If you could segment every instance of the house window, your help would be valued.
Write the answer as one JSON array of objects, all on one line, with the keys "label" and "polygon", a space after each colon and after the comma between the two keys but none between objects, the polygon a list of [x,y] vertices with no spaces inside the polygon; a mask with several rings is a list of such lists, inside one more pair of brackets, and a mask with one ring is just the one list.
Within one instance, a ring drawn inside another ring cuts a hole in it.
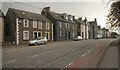
[{"label": "house window", "polygon": [[37,28],[37,21],[33,21],[33,28]]},{"label": "house window", "polygon": [[50,40],[50,33],[49,32],[45,32],[45,37],[46,35],[47,40]]},{"label": "house window", "polygon": [[42,36],[42,32],[38,31],[34,31],[33,34],[33,39],[35,39]]},{"label": "house window", "polygon": [[68,28],[70,28],[70,23],[68,23]]},{"label": "house window", "polygon": [[74,28],[74,23],[73,25],[73,30]]},{"label": "house window", "polygon": [[49,30],[50,25],[48,24],[50,23],[46,22],[46,30]]},{"label": "house window", "polygon": [[23,27],[29,27],[29,20],[28,19],[24,19],[23,22]]},{"label": "house window", "polygon": [[62,31],[60,29],[60,37],[62,37]]},{"label": "house window", "polygon": [[42,29],[42,22],[40,20],[38,23],[38,28],[41,29]]},{"label": "house window", "polygon": [[67,23],[65,23],[65,28],[67,28]]},{"label": "house window", "polygon": [[62,26],[61,21],[60,23],[59,21],[60,27],[61,29]]},{"label": "house window", "polygon": [[75,36],[73,31],[73,38]]},{"label": "house window", "polygon": [[23,40],[29,40],[29,31],[23,31]]}]

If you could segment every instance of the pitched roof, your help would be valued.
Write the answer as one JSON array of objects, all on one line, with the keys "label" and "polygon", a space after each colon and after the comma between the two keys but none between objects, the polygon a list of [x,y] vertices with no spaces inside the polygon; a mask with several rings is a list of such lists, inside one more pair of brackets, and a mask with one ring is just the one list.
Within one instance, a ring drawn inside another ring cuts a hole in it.
[{"label": "pitched roof", "polygon": [[79,20],[80,19],[75,19],[75,21],[81,24],[86,24],[84,22]]},{"label": "pitched roof", "polygon": [[89,21],[88,23],[93,26],[95,26],[96,22],[97,21]]},{"label": "pitched roof", "polygon": [[4,15],[2,11],[0,9],[0,17],[4,17]]},{"label": "pitched roof", "polygon": [[62,18],[61,14],[49,11],[51,12],[49,12],[50,14],[54,19],[62,21],[72,23],[76,23],[73,21],[71,21],[67,19]]},{"label": "pitched roof", "polygon": [[10,8],[10,9],[16,16],[16,17],[28,19],[37,20],[48,22],[50,22],[47,18],[40,14],[30,12],[16,9]]}]

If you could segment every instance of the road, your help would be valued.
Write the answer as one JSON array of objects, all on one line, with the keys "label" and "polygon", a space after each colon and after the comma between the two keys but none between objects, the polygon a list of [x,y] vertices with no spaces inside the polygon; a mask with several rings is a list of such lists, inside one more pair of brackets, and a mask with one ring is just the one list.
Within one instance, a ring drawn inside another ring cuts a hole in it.
[{"label": "road", "polygon": [[3,48],[2,53],[2,67],[5,68],[60,68],[62,70],[65,68],[94,68],[98,67],[98,66],[100,62],[98,61],[100,61],[105,49],[114,39],[98,39],[100,40],[94,39],[88,39],[90,40],[76,41],[61,41],[57,42],[49,43],[45,45],[31,46],[26,47],[20,46],[16,48]]}]

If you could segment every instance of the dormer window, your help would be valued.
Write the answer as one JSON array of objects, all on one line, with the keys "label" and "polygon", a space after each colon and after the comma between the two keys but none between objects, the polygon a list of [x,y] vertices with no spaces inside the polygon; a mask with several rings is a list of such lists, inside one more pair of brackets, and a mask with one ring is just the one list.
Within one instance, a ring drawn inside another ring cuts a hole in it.
[{"label": "dormer window", "polygon": [[68,19],[67,15],[66,18],[67,19]]},{"label": "dormer window", "polygon": [[55,18],[56,17],[59,15],[55,14]]},{"label": "dormer window", "polygon": [[73,21],[73,18],[72,18],[69,20]]},{"label": "dormer window", "polygon": [[26,12],[22,12],[23,16],[25,13]]}]

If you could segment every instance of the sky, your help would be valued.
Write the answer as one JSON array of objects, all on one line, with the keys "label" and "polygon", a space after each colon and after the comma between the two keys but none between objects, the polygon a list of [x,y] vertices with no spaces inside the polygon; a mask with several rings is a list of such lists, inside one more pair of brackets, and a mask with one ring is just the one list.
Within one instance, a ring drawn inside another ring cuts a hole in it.
[{"label": "sky", "polygon": [[106,18],[108,11],[108,7],[107,9],[103,2],[98,0],[99,1],[95,1],[95,0],[90,2],[90,1],[83,0],[85,1],[83,1],[81,0],[81,2],[73,1],[75,2],[63,2],[65,1],[61,2],[55,2],[57,1],[53,2],[48,2],[50,1],[46,2],[19,2],[17,3],[12,1],[10,2],[2,2],[2,5],[1,5],[3,13],[6,14],[9,7],[10,8],[14,8],[23,10],[36,13],[41,13],[41,12],[43,8],[48,6],[51,7],[51,11],[59,13],[67,13],[73,15],[77,17],[83,17],[84,20],[84,17],[87,17],[87,20],[90,21],[94,21],[95,18],[97,18],[97,21],[98,25],[101,25],[101,27],[106,27]]}]

